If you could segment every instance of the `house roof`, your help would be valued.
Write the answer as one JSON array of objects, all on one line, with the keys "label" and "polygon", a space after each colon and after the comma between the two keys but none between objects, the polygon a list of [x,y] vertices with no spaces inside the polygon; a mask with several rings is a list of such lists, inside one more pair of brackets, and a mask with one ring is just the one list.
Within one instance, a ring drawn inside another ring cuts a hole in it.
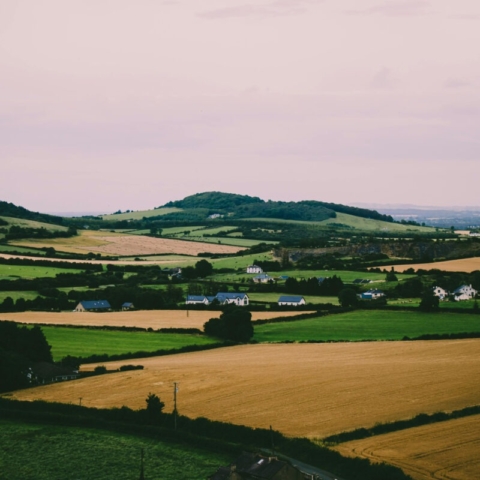
[{"label": "house roof", "polygon": [[236,299],[238,298],[243,299],[247,297],[248,298],[247,294],[243,293],[235,292],[229,293],[231,292],[218,292],[215,298],[219,299]]},{"label": "house roof", "polygon": [[196,301],[201,302],[205,301],[206,297],[202,295],[187,295],[187,301]]},{"label": "house roof", "polygon": [[83,306],[85,310],[100,309],[109,309],[112,307],[111,306],[107,300],[96,300],[92,301],[80,301],[79,303]]},{"label": "house roof", "polygon": [[278,302],[284,302],[295,303],[299,303],[305,297],[299,296],[280,296]]},{"label": "house roof", "polygon": [[122,304],[122,307],[132,307],[133,305],[134,304],[130,302],[126,302]]},{"label": "house roof", "polygon": [[254,277],[254,279],[262,279],[271,278],[267,273],[263,273],[261,274],[260,274]]}]

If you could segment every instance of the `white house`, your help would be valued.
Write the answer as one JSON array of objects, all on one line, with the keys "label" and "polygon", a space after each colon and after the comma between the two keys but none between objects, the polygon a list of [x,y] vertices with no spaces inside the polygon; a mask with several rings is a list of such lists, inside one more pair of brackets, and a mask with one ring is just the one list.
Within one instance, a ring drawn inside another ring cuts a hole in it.
[{"label": "white house", "polygon": [[279,306],[296,306],[305,305],[305,301],[304,297],[300,296],[280,296],[278,303]]},{"label": "white house", "polygon": [[376,289],[371,289],[359,295],[360,298],[364,300],[372,300],[380,298],[385,296],[384,292],[380,290]]},{"label": "white house", "polygon": [[463,285],[459,287],[458,287],[453,293],[455,301],[459,301],[472,299],[476,296],[478,292],[474,289],[473,289],[472,285]]},{"label": "white house", "polygon": [[256,265],[249,265],[247,268],[246,272],[249,273],[254,273],[259,274],[263,273],[263,269],[260,267]]},{"label": "white house", "polygon": [[206,296],[194,295],[187,295],[186,302],[184,303],[193,305],[200,304],[207,305],[210,303],[208,298]]},{"label": "white house", "polygon": [[253,278],[253,282],[258,283],[268,283],[274,280],[273,279],[273,278],[267,274],[265,273],[263,273],[254,277]]},{"label": "white house", "polygon": [[244,293],[232,292],[233,293],[225,292],[220,292],[216,295],[215,299],[219,301],[220,304],[234,304],[238,306],[245,306],[249,305],[249,299],[248,295]]},{"label": "white house", "polygon": [[444,300],[448,295],[448,292],[444,289],[443,288],[438,286],[434,286],[433,288],[433,292],[434,296],[437,296],[440,300]]}]

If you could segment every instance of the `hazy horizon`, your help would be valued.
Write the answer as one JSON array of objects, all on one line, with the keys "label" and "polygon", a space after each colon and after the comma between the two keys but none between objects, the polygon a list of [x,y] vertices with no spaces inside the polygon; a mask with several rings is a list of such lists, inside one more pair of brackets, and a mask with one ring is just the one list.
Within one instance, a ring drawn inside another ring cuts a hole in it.
[{"label": "hazy horizon", "polygon": [[149,209],[203,191],[223,191],[282,201],[315,200],[346,204],[407,204],[443,207],[480,206],[480,137],[480,59],[480,3],[472,0],[339,0],[259,0],[255,2],[207,0],[200,4],[191,0],[100,0],[96,2],[49,0],[3,0],[0,4],[0,199],[37,211],[105,211]]}]

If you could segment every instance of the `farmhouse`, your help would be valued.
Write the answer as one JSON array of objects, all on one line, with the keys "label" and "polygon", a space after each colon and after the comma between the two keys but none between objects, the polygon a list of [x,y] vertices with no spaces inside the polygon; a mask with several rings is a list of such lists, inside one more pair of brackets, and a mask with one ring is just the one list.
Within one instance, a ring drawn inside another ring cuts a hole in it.
[{"label": "farmhouse", "polygon": [[239,306],[246,306],[249,304],[249,300],[248,295],[244,293],[232,292],[233,293],[225,292],[219,292],[216,296],[212,297],[203,296],[195,295],[187,295],[186,302],[184,303],[191,305],[209,305],[216,301],[221,305],[232,304]]},{"label": "farmhouse", "polygon": [[267,274],[265,273],[263,273],[254,277],[253,278],[253,282],[256,283],[266,283],[273,282],[273,278]]},{"label": "farmhouse", "polygon": [[111,310],[111,306],[107,300],[95,300],[93,301],[80,301],[76,307],[74,311],[79,312],[83,312],[87,311],[94,312],[103,311],[107,311]]},{"label": "farmhouse", "polygon": [[220,467],[214,474],[209,477],[209,480],[253,480],[257,479],[272,480],[305,480],[305,475],[298,469],[286,462],[278,460],[276,457],[267,457],[250,453],[243,453],[232,463],[225,467]]},{"label": "farmhouse", "polygon": [[463,285],[459,287],[458,287],[453,293],[455,301],[459,301],[472,299],[476,296],[478,292],[474,289],[473,290],[472,285]]},{"label": "farmhouse", "polygon": [[133,310],[134,308],[134,307],[133,303],[129,302],[124,302],[121,307],[123,311]]},{"label": "farmhouse", "polygon": [[438,286],[434,286],[433,289],[433,294],[441,300],[443,300],[448,296],[448,292],[444,289],[443,288]]},{"label": "farmhouse", "polygon": [[280,296],[278,303],[279,306],[296,306],[305,305],[305,301],[304,297],[300,296]]},{"label": "farmhouse", "polygon": [[372,300],[380,298],[385,296],[384,292],[380,290],[376,289],[371,289],[359,295],[361,300]]},{"label": "farmhouse", "polygon": [[259,274],[263,273],[263,269],[260,267],[256,265],[251,265],[247,267],[247,273],[254,273]]}]

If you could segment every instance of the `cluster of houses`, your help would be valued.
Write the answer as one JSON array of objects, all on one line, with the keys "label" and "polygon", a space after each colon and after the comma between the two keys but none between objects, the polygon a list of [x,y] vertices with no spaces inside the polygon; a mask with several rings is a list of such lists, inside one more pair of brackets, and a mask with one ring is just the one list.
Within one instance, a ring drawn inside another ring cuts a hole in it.
[{"label": "cluster of houses", "polygon": [[[80,301],[74,310],[74,312],[104,312],[113,310],[110,304],[107,300],[91,300],[87,301]],[[130,302],[126,302],[121,306],[122,311],[134,310],[134,305]]]},{"label": "cluster of houses", "polygon": [[[210,304],[224,305],[233,304],[239,306],[249,306],[249,298],[246,293],[234,292],[219,292],[214,296],[192,295],[187,295],[186,302],[187,305],[212,305]],[[305,305],[305,299],[301,296],[279,296],[278,305],[283,306],[298,306]]]},{"label": "cluster of houses", "polygon": [[473,288],[472,285],[462,285],[456,289],[452,292],[449,292],[441,287],[437,286],[433,286],[433,294],[439,298],[440,300],[444,300],[451,297],[456,301],[460,301],[469,300],[475,298],[478,293],[478,291]]}]

